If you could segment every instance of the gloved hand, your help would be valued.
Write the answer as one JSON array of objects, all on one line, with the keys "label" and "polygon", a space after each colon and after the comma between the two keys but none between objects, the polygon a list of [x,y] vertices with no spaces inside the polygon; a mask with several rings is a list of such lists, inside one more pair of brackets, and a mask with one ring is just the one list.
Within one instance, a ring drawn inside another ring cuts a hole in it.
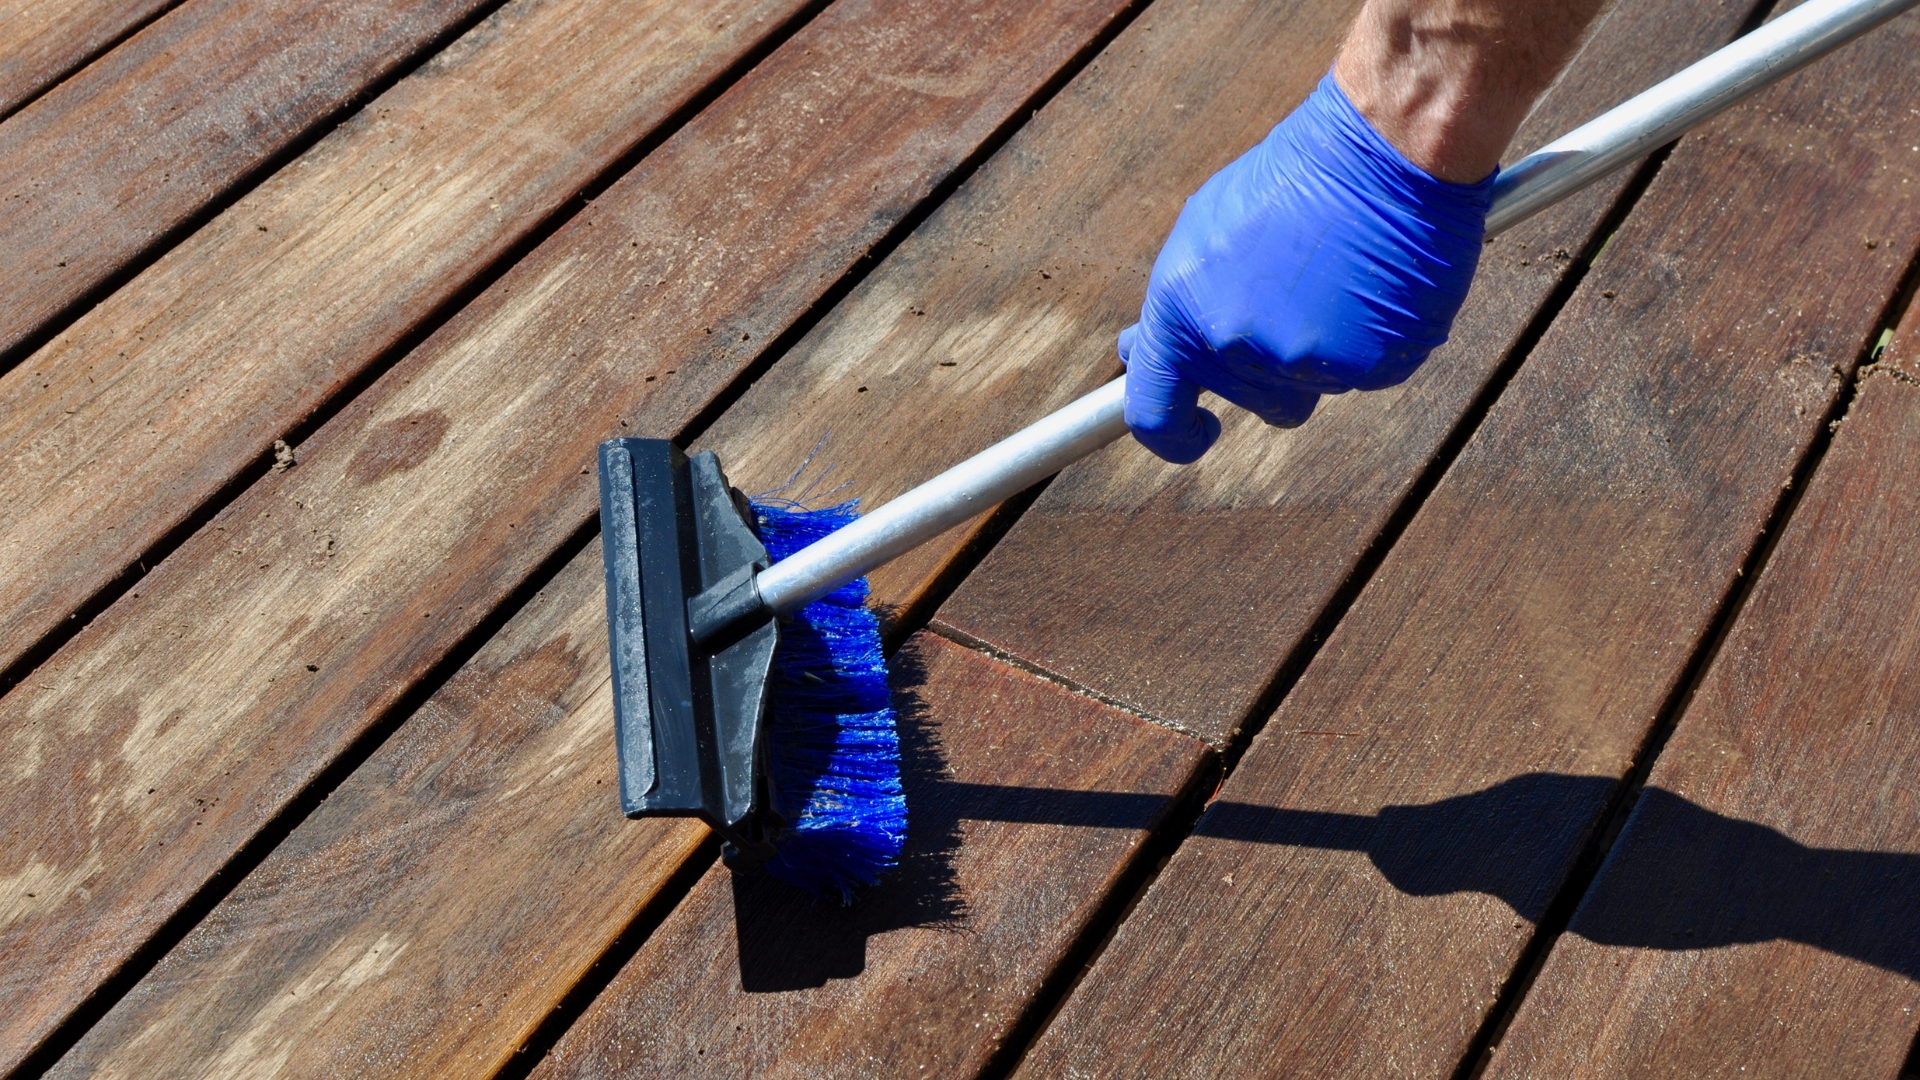
[{"label": "gloved hand", "polygon": [[1472,186],[1440,182],[1406,159],[1361,116],[1328,74],[1309,98],[1252,150],[1214,176],[1188,200],[1153,268],[1139,322],[1119,335],[1119,353],[1127,365],[1125,418],[1139,442],[1171,463],[1198,459],[1220,434],[1219,419],[1196,404],[1203,387],[1281,427],[1297,426],[1308,418],[1321,395],[1391,386],[1405,380],[1448,334],[1477,266],[1494,176]]}]

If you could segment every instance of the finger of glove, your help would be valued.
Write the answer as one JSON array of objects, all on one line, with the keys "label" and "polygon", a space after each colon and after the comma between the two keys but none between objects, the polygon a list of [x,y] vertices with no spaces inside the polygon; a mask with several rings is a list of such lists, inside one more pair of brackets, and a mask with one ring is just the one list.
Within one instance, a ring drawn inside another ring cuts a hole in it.
[{"label": "finger of glove", "polygon": [[1136,323],[1121,331],[1118,337],[1117,346],[1119,357],[1123,365],[1130,362],[1130,356],[1141,335],[1140,325]]},{"label": "finger of glove", "polygon": [[1124,400],[1124,417],[1136,440],[1157,456],[1173,464],[1187,464],[1200,458],[1220,435],[1219,418],[1197,405],[1199,386],[1179,376],[1137,334],[1130,348]]}]

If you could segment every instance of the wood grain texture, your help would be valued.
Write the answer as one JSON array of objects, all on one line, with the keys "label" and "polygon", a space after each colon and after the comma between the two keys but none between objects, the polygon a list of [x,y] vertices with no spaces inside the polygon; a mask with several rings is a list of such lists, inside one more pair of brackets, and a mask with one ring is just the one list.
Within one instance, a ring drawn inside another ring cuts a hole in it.
[{"label": "wood grain texture", "polygon": [[[1920,809],[1911,779],[1920,763],[1920,691],[1912,677],[1920,650],[1920,497],[1920,387],[1896,363],[1869,370],[1836,438],[1753,593],[1658,762],[1604,867],[1534,983],[1486,1074],[1490,1077],[1898,1077],[1920,1022]],[[1920,321],[1910,317],[1904,344],[1912,357]]]},{"label": "wood grain texture", "polygon": [[176,0],[5,0],[0,3],[0,117],[10,113],[45,90],[103,48]]},{"label": "wood grain texture", "polygon": [[1023,1076],[1451,1076],[1538,920],[1707,629],[1906,267],[1920,238],[1920,186],[1906,182],[1920,123],[1896,78],[1920,44],[1920,18],[1896,22],[1685,139],[1196,826],[1022,1065]]},{"label": "wood grain texture", "polygon": [[798,0],[620,0],[515,0],[171,251],[0,380],[0,644],[2,671],[270,451],[271,445],[363,373],[443,303],[797,9]]},{"label": "wood grain texture", "polygon": [[691,820],[632,822],[619,815],[603,608],[596,606],[601,577],[597,544],[575,561],[305,821],[47,1075],[54,1077],[199,1077],[486,1076],[499,1067],[701,843],[707,830]]},{"label": "wood grain texture", "polygon": [[1178,793],[1194,778],[1207,752],[1201,743],[1134,718],[941,638],[921,633],[895,659],[896,685],[903,693],[911,838],[900,870],[849,907],[820,903],[764,877],[738,878],[716,864],[534,1072],[536,1077],[964,1077],[978,1073]]},{"label": "wood grain texture", "polygon": [[1118,13],[1116,0],[957,4],[946,0],[859,0],[830,7],[397,365],[303,445],[298,467],[268,476],[235,501],[1,701],[0,876],[30,872],[49,884],[29,900],[16,893],[0,942],[0,1046],[17,1055],[34,1045],[315,776],[592,517],[597,500],[589,468],[596,441],[616,433],[673,435]]},{"label": "wood grain texture", "polygon": [[8,287],[0,296],[0,358],[5,356],[137,256],[280,151],[474,11],[484,0],[189,0],[0,124],[0,246],[9,270]]},{"label": "wood grain texture", "polygon": [[[1384,391],[1328,398],[1307,426],[1285,432],[1216,400],[1226,430],[1217,446],[1194,466],[1171,467],[1128,440],[1061,475],[939,611],[943,625],[1224,746],[1248,723],[1289,655],[1303,642],[1439,447],[1536,317],[1628,180],[1620,175],[1497,239],[1484,250],[1477,281],[1446,343],[1407,384]],[[1712,49],[1732,35],[1747,10],[1744,4],[1622,0],[1607,13],[1566,73],[1529,117],[1515,144],[1520,151],[1544,143]],[[1275,39],[1250,48],[1294,54],[1293,30],[1283,22]],[[1164,232],[1164,223],[1137,256],[1146,267]],[[1109,325],[1131,322],[1132,313],[1116,310]]]},{"label": "wood grain texture", "polygon": [[[847,484],[840,494],[876,506],[1118,374],[1114,335],[1135,318],[1153,257],[1188,193],[1259,139],[1322,78],[1354,6],[1344,1],[1228,2],[1172,0],[1155,6],[1125,30],[869,278],[713,425],[700,444],[718,452],[734,482],[750,492],[779,487],[818,446],[814,466],[794,491],[833,469],[815,490]],[[877,602],[895,608],[916,600],[977,523],[903,556],[870,576]]]}]

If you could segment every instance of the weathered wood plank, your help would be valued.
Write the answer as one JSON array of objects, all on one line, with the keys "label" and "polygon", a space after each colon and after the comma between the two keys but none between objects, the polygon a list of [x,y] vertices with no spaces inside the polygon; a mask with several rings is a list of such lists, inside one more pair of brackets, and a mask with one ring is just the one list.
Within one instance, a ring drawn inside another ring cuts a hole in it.
[{"label": "weathered wood plank", "polygon": [[[1237,408],[1221,408],[1227,432],[1207,457],[1193,466],[1170,467],[1129,441],[1060,476],[943,606],[938,617],[948,627],[1225,746],[1251,718],[1267,688],[1362,559],[1443,441],[1523,336],[1628,181],[1623,175],[1495,240],[1484,252],[1480,273],[1449,341],[1409,383],[1386,391],[1328,399],[1312,422],[1294,431],[1271,430]],[[1670,0],[1623,0],[1604,16],[1569,69],[1528,119],[1515,146],[1524,149],[1549,140],[1726,41],[1748,10],[1745,4],[1702,5]],[[1141,237],[1140,265],[1148,265],[1170,219]],[[1132,309],[1115,309],[1107,325],[1126,325],[1138,307],[1137,286]],[[1185,188],[1165,192],[1172,208]]]},{"label": "weathered wood plank", "polygon": [[604,620],[598,601],[599,549],[595,544],[525,609],[294,832],[51,1071],[50,1076],[195,1077],[222,1070],[251,1077],[360,1075],[376,1060],[384,1076],[484,1076],[498,1068],[700,844],[707,830],[692,821],[629,822],[618,814]]},{"label": "weathered wood plank", "polygon": [[[1661,757],[1605,866],[1538,976],[1488,1070],[1488,1077],[1897,1077],[1920,1023],[1920,812],[1911,780],[1920,761],[1920,691],[1912,677],[1920,647],[1920,496],[1920,390],[1896,362],[1870,371],[1771,561]],[[1913,357],[1920,319],[1909,317],[1905,343]]]},{"label": "weathered wood plank", "polygon": [[674,435],[808,306],[1123,10],[1118,0],[954,3],[950,0],[842,0],[813,21],[401,362],[301,447],[301,465],[258,482],[0,702],[0,754],[10,778],[0,789],[0,875],[30,874],[47,885],[16,905],[0,936],[0,1045],[17,1055],[32,1047],[339,753],[396,703],[521,582],[590,521],[597,501],[588,468],[596,441],[620,431]]},{"label": "weathered wood plank", "polygon": [[6,0],[0,4],[0,116],[5,116],[42,92],[118,38],[176,0]]},{"label": "weathered wood plank", "polygon": [[986,1063],[1176,796],[1196,775],[1207,752],[1201,743],[1132,717],[938,637],[921,633],[895,658],[896,682],[912,696],[905,719],[912,835],[900,871],[849,907],[817,902],[766,877],[738,878],[716,864],[535,1071],[536,1077],[832,1077],[971,1076]]},{"label": "weathered wood plank", "polygon": [[1641,740],[1678,687],[1692,656],[1914,252],[1920,232],[1920,186],[1906,182],[1920,123],[1896,77],[1920,45],[1920,18],[1896,22],[1684,141],[1223,788],[1222,792],[1023,1063],[1024,1075],[1183,1076],[1446,1076],[1452,1073]]},{"label": "weathered wood plank", "polygon": [[0,671],[8,667],[270,451],[271,445],[366,371],[460,289],[798,9],[800,0],[621,1],[515,0],[171,251],[0,380],[0,602]]},{"label": "weathered wood plank", "polygon": [[0,294],[0,359],[10,354],[58,315],[92,293],[124,266],[383,76],[405,64],[488,0],[192,0],[164,16],[0,124],[0,245],[9,269],[8,288]]}]

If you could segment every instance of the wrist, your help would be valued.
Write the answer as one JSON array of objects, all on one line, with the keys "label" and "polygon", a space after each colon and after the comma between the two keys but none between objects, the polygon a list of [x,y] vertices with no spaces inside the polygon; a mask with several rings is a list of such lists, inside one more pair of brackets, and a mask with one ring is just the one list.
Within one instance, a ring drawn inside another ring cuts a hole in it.
[{"label": "wrist", "polygon": [[1476,85],[1473,72],[1432,54],[1450,50],[1423,50],[1424,54],[1391,53],[1368,41],[1368,47],[1344,49],[1334,67],[1334,80],[1358,112],[1407,159],[1437,179],[1453,183],[1475,183],[1492,172],[1513,133],[1502,110],[1486,108],[1487,88]]},{"label": "wrist", "polygon": [[1602,0],[1367,0],[1343,45],[1334,70],[1335,79],[1357,111],[1406,158],[1436,178],[1451,183],[1475,183],[1492,173],[1530,107],[1571,55]]}]

